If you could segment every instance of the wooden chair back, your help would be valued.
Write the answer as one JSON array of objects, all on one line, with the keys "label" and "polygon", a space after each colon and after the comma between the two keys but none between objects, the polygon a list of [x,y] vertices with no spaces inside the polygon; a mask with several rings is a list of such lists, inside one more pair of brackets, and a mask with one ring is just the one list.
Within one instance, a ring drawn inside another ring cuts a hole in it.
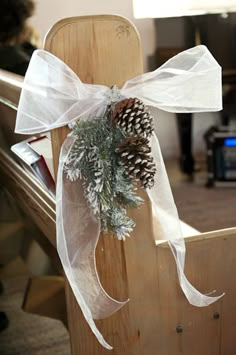
[{"label": "wooden chair back", "polygon": [[[112,297],[123,300],[129,297],[133,300],[129,305],[108,319],[98,322],[101,329],[107,339],[114,347],[114,354],[126,354],[127,341],[130,337],[134,339],[141,337],[151,344],[147,346],[153,348],[155,342],[152,338],[149,321],[150,314],[145,317],[140,313],[140,300],[148,305],[151,311],[152,304],[156,303],[156,296],[159,286],[153,282],[157,269],[147,274],[147,270],[153,269],[156,251],[152,235],[150,206],[148,202],[140,211],[132,211],[137,222],[137,226],[131,238],[124,243],[109,237],[100,237],[97,249],[97,266],[102,284]],[[127,80],[142,73],[143,69],[141,45],[139,36],[134,26],[127,20],[120,16],[101,16],[78,17],[61,20],[49,32],[45,41],[45,48],[60,58],[76,72],[82,81],[88,83],[103,84],[109,86],[115,85],[120,86]],[[90,354],[101,354],[105,352],[93,337],[84,320],[71,290],[67,286],[67,305],[73,305],[73,311],[68,313],[73,354],[83,353]],[[56,165],[61,144],[67,133],[67,128],[61,128],[52,132],[53,149]],[[139,277],[142,282],[137,282]],[[152,323],[157,323],[153,318]],[[144,291],[149,289],[148,294]]]}]

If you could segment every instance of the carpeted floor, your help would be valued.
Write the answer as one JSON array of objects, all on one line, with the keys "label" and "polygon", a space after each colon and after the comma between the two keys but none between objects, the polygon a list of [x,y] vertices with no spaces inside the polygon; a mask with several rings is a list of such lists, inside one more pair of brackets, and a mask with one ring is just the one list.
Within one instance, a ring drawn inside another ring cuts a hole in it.
[{"label": "carpeted floor", "polygon": [[232,227],[236,227],[236,188],[226,188],[228,187],[220,188],[216,187],[212,188],[208,188],[191,182],[180,182],[176,184],[172,184],[172,190],[180,217],[184,221],[202,232]]},{"label": "carpeted floor", "polygon": [[25,313],[21,308],[23,296],[27,280],[26,276],[16,277],[3,280],[4,288],[4,292],[0,296],[0,309],[5,311],[9,319],[9,327],[0,333],[0,355],[69,355],[70,353],[69,339],[68,332],[60,321]]}]

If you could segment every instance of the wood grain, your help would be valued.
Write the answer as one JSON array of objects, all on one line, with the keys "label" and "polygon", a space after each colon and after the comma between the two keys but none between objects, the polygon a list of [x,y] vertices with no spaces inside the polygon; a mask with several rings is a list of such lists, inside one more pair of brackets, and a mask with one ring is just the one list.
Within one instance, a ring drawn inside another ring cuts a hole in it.
[{"label": "wood grain", "polygon": [[[90,17],[71,18],[60,21],[52,28],[45,41],[45,48],[67,63],[79,76],[83,82],[101,84],[109,86],[116,85],[121,86],[126,80],[142,73],[143,69],[140,40],[136,30],[128,20],[117,16],[94,16]],[[136,298],[132,305],[135,309],[139,308],[139,299],[143,297],[144,287],[140,288],[140,293],[132,292],[133,276],[128,276],[127,263],[131,257],[132,245],[136,247],[134,234],[130,241],[130,245],[110,238],[101,236],[97,250],[97,265],[102,283],[111,295],[121,300],[125,300],[132,293]],[[137,348],[137,355],[141,350],[139,345],[146,322],[139,317],[139,325],[134,321],[130,312],[129,305],[108,319],[98,322],[99,326],[105,337],[115,347],[114,354],[133,354],[133,347]],[[73,354],[99,354],[108,353],[97,342],[83,318],[70,288],[66,285],[69,323]],[[59,129],[52,132],[53,149],[55,156],[56,166],[61,143],[68,132],[64,129]],[[130,274],[135,271],[130,266]],[[132,343],[131,347],[126,345],[130,342]],[[151,240],[151,230],[149,234]],[[140,245],[139,254],[141,250]]]},{"label": "wood grain", "polygon": [[[139,36],[133,25],[126,19],[116,16],[101,15],[95,16],[75,17],[64,19],[55,24],[48,33],[46,38],[44,47],[68,64],[73,71],[77,74],[84,83],[92,83],[101,84],[109,86],[115,85],[120,86],[127,80],[142,73],[143,68],[141,48]],[[67,128],[52,131],[53,150],[55,158],[54,161],[57,167],[61,143],[65,138],[68,132]]]}]

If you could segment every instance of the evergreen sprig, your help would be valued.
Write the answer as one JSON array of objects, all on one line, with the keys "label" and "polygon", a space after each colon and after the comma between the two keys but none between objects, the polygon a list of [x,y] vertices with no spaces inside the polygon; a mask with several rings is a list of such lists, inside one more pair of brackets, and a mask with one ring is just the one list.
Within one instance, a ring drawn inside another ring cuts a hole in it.
[{"label": "evergreen sprig", "polygon": [[144,201],[137,195],[135,184],[127,174],[124,167],[121,163],[119,157],[116,152],[117,148],[125,138],[125,135],[121,128],[114,126],[109,118],[109,110],[105,117],[84,121],[78,121],[73,128],[73,135],[76,136],[76,140],[72,148],[65,165],[65,171],[68,178],[73,181],[79,179],[83,179],[84,191],[85,196],[92,208],[95,215],[101,219],[101,227],[104,232],[112,232],[118,239],[123,240],[130,235],[135,225],[134,221],[127,216],[126,207],[137,207]]}]

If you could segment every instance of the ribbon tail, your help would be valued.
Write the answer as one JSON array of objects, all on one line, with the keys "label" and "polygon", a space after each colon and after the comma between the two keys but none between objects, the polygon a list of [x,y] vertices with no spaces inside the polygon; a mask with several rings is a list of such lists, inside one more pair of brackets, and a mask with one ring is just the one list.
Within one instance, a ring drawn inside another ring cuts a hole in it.
[{"label": "ribbon tail", "polygon": [[184,272],[186,250],[179,219],[166,171],[159,144],[157,137],[153,134],[151,142],[152,151],[155,163],[158,171],[155,177],[155,186],[150,190],[148,190],[148,194],[151,201],[154,215],[158,220],[158,238],[168,240],[169,245],[174,256],[176,263],[179,282],[182,289],[190,304],[199,307],[207,306],[216,301],[224,295],[213,297],[200,293],[187,279]]},{"label": "ribbon tail", "polygon": [[[197,307],[204,307],[209,305],[215,302],[225,295],[224,294],[224,293],[218,296],[214,297],[202,294],[189,282],[184,273],[184,265],[182,265],[182,258],[183,252],[185,255],[185,245],[184,240],[185,239],[181,238],[173,241],[169,240],[168,242],[172,252],[175,258],[177,269],[178,276],[180,285],[184,293],[190,304]],[[212,293],[216,291],[211,292]]]},{"label": "ribbon tail", "polygon": [[73,145],[74,141],[73,137],[67,137],[62,147],[59,164],[57,184],[57,249],[67,278],[77,301],[88,324],[102,346],[110,350],[113,348],[104,340],[102,335],[97,328],[93,319],[101,319],[109,316],[121,308],[128,301],[122,302],[117,301],[109,296],[103,288],[100,282],[96,268],[95,251],[100,232],[100,225],[98,221],[94,216],[84,197],[83,186],[81,180],[72,182],[66,178],[63,172],[64,163]]}]

